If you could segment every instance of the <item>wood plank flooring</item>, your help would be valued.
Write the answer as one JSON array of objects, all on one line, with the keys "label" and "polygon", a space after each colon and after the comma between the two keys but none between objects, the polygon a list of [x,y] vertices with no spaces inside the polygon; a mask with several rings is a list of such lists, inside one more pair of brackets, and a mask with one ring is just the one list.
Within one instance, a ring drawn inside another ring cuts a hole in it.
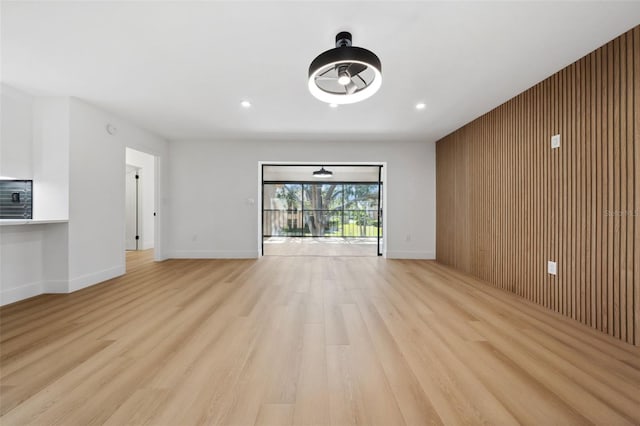
[{"label": "wood plank flooring", "polygon": [[79,425],[180,425],[203,424],[242,425],[319,425],[536,424],[640,424],[640,350],[606,335],[432,261],[387,260],[376,257],[267,257],[256,260],[172,260],[155,264],[148,253],[129,253],[131,260],[128,275],[69,295],[46,295],[0,308],[0,425],[44,424]]}]

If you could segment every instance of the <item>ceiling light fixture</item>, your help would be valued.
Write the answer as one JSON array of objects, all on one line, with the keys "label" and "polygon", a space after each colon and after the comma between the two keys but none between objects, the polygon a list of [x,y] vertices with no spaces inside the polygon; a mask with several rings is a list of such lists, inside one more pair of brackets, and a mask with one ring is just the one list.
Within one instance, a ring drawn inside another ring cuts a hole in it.
[{"label": "ceiling light fixture", "polygon": [[251,107],[251,103],[249,101],[245,100],[241,102],[241,106],[245,108],[247,108]]},{"label": "ceiling light fixture", "polygon": [[422,103],[417,103],[415,107],[416,109],[421,110],[426,108],[426,104],[421,102]]},{"label": "ceiling light fixture", "polygon": [[351,77],[349,73],[345,71],[345,72],[340,73],[340,75],[337,80],[338,84],[343,85],[343,86],[348,85],[351,81]]},{"label": "ceiling light fixture", "polygon": [[378,91],[382,84],[381,61],[374,53],[366,49],[352,46],[352,35],[348,32],[340,32],[336,37],[336,47],[324,52],[314,59],[309,68],[308,79],[308,86],[311,93],[318,99],[327,103],[342,104],[355,103],[367,99]]},{"label": "ceiling light fixture", "polygon": [[316,178],[330,178],[333,176],[333,172],[328,170],[324,169],[324,167],[320,167],[322,168],[313,172],[313,177]]}]

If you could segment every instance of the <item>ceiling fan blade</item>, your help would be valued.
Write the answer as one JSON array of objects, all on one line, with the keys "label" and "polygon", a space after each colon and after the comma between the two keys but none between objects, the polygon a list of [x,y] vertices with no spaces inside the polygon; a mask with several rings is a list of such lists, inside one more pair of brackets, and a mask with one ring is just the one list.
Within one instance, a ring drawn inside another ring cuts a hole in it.
[{"label": "ceiling fan blade", "polygon": [[354,93],[357,89],[357,85],[352,81],[351,81],[346,85],[344,86],[345,88],[346,93],[349,94],[349,95]]},{"label": "ceiling fan blade", "polygon": [[333,73],[336,77],[337,79],[337,71],[335,70],[336,69],[332,67],[327,69],[321,73],[316,76],[319,77],[323,77],[330,76],[330,73],[334,72]]},{"label": "ceiling fan blade", "polygon": [[338,78],[337,77],[325,76],[316,76],[315,79],[317,81],[337,81]]},{"label": "ceiling fan blade", "polygon": [[348,68],[348,70],[347,70],[351,77],[354,77],[363,71],[367,68],[367,66],[359,63],[351,63]]}]

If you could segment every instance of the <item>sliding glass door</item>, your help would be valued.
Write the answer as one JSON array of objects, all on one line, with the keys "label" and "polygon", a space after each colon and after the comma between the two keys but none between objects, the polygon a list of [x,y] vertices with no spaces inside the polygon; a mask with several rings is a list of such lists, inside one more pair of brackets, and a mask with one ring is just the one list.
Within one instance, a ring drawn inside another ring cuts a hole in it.
[{"label": "sliding glass door", "polygon": [[284,182],[264,181],[263,186],[263,209],[262,220],[263,238],[274,237],[303,237],[318,238],[337,237],[347,239],[366,238],[377,239],[377,254],[381,255],[382,224],[381,215],[381,182]]}]

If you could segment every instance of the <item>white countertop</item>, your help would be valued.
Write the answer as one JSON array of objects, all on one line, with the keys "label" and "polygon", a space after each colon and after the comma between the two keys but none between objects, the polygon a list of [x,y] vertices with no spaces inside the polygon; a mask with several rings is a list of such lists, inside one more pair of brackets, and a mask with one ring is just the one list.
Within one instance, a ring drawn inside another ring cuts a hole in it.
[{"label": "white countertop", "polygon": [[0,219],[0,226],[4,226],[27,225],[46,224],[57,223],[67,223],[69,220],[47,220],[19,219]]}]

